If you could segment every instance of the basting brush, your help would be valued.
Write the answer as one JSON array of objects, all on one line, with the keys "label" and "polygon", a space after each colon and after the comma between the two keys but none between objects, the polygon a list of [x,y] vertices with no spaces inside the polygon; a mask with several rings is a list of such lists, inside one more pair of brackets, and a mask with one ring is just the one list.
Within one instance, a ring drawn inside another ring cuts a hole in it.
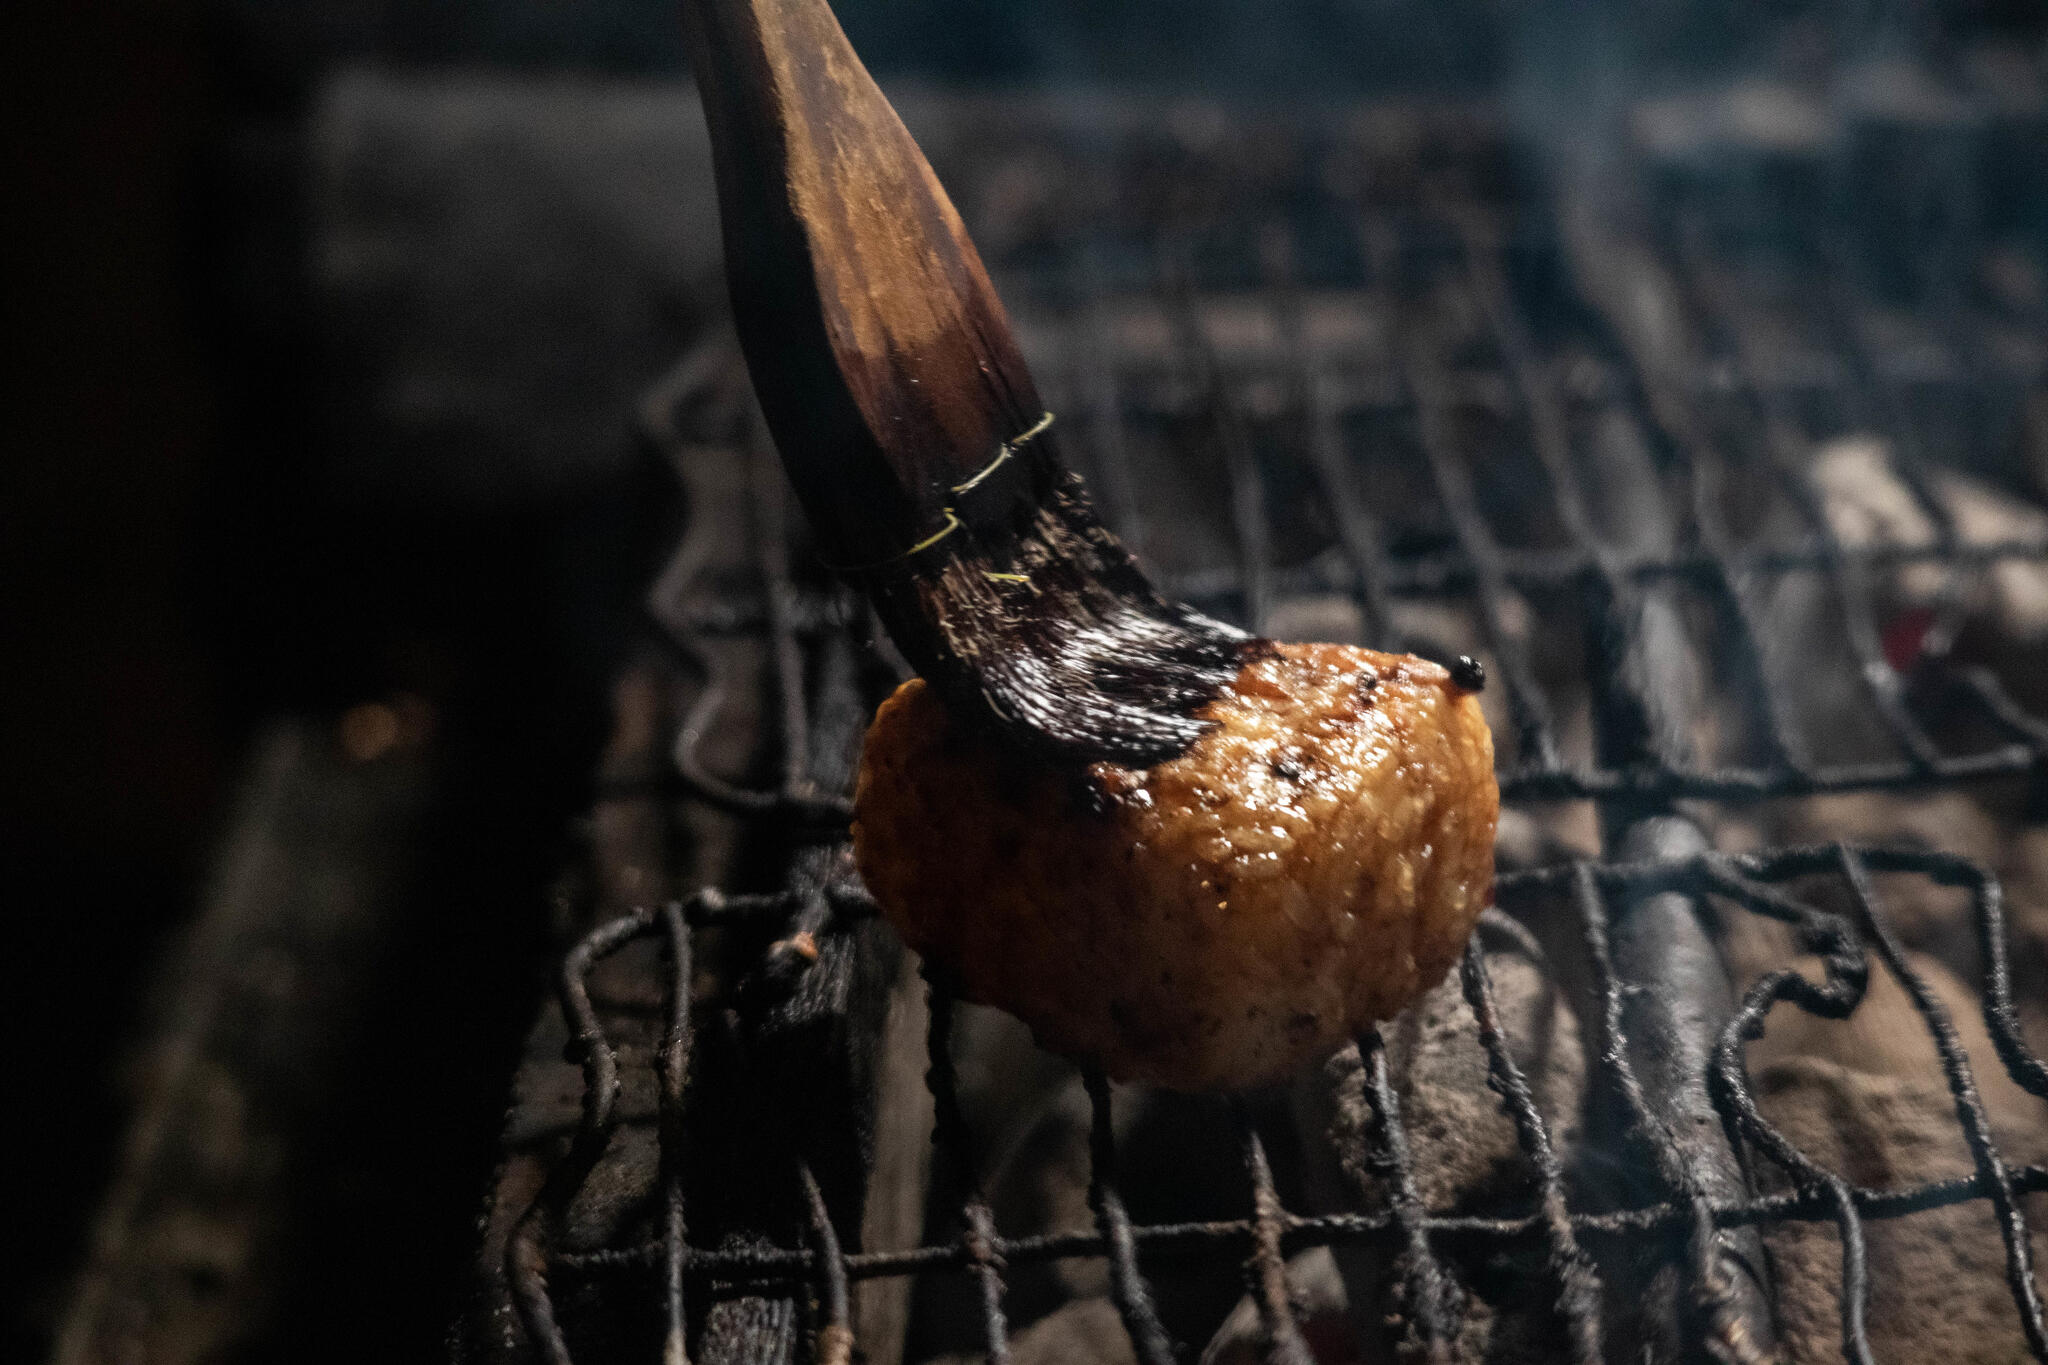
[{"label": "basting brush", "polygon": [[1059,461],[1056,436],[977,251],[925,158],[856,56],[824,0],[684,0],[684,35],[711,133],[730,293],[738,333],[765,420],[825,556],[864,588],[899,649],[961,715],[983,716],[1005,740],[1069,761],[1148,765],[1179,755],[1207,728],[1196,711],[1217,696],[1260,642],[1159,594],[1096,515],[1078,478]]}]

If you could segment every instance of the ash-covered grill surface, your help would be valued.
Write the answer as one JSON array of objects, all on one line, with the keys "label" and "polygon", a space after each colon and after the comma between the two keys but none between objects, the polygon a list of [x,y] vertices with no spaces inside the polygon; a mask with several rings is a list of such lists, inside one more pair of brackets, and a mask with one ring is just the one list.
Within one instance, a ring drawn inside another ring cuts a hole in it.
[{"label": "ash-covered grill surface", "polygon": [[[653,598],[670,640],[625,679],[587,866],[564,883],[573,946],[522,1068],[460,1353],[471,1359],[866,1359],[1205,1360],[1864,1358],[1941,1295],[1989,1358],[2048,1357],[2029,1201],[2048,1189],[2048,1071],[2021,1033],[2048,1018],[2048,907],[2013,932],[1989,855],[2025,871],[2048,761],[2048,518],[2016,493],[2048,366],[2045,226],[1980,193],[1969,223],[1930,220],[1931,187],[1893,177],[1885,148],[1928,130],[1922,112],[1767,89],[1738,110],[1645,105],[1625,157],[1556,163],[1511,146],[1488,106],[1412,104],[1309,119],[1228,117],[1210,108],[949,101],[907,111],[996,275],[1065,439],[1110,521],[1172,592],[1255,631],[1483,659],[1506,804],[1497,899],[1453,982],[1283,1095],[1203,1100],[1118,1090],[1019,1046],[1012,1028],[921,983],[853,877],[843,837],[853,745],[895,673],[867,618],[803,548],[728,341],[709,340],[648,397],[648,434],[684,471],[693,528]],[[2014,130],[1980,108],[1967,147],[1991,187]],[[1889,837],[1957,801],[1979,814],[1907,844]],[[1909,1267],[1946,1264],[1952,1283],[1912,1284]],[[1910,1241],[1938,1219],[1938,1258]]]}]

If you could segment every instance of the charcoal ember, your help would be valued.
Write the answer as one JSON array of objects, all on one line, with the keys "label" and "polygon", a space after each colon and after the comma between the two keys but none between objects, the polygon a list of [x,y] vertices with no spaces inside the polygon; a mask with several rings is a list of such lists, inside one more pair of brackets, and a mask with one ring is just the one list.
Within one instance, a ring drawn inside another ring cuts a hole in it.
[{"label": "charcoal ember", "polygon": [[[1935,492],[1951,516],[1958,541],[1965,546],[1983,546],[2006,542],[2048,542],[2048,514],[1969,476],[1944,471],[1934,476]],[[2037,648],[2048,642],[2048,567],[2037,560],[2011,558],[1994,563],[1984,574],[1980,602],[1990,634],[2015,646]]]},{"label": "charcoal ember", "polygon": [[[1746,1056],[1761,1109],[1814,1162],[1860,1186],[1884,1188],[1971,1175],[1974,1167],[1927,1028],[1898,981],[1874,962],[1868,993],[1847,1020],[1829,1021],[1783,1006]],[[2003,1248],[1990,1207],[1975,1202],[1892,1220],[1865,1220],[1873,1286],[1868,1325],[1875,1355],[1911,1359],[2020,1360],[2028,1353],[2004,1278]],[[1785,843],[1843,840],[1879,845],[1941,847],[2002,871],[2011,891],[2009,921],[2020,997],[2038,1000],[2048,959],[2048,840],[2035,828],[2008,835],[2009,825],[1972,795],[1946,792],[1910,795],[1863,793],[1818,798],[1792,808],[1771,833]],[[1982,971],[1973,906],[1968,895],[1917,877],[1882,877],[1876,883],[1878,913],[1908,949],[1907,962],[1941,1003],[1967,1051],[1994,1137],[2009,1164],[2037,1163],[2048,1153],[2042,1102],[2022,1090],[2003,1069],[1986,1031],[1975,982]],[[1840,1354],[1840,1240],[1827,1223],[1789,1223],[1765,1231],[1778,1287],[1778,1315],[1788,1361],[1835,1360]],[[1740,914],[1726,921],[1723,944],[1738,981],[1800,959],[1791,932],[1782,924]],[[1784,1174],[1762,1163],[1765,1190],[1790,1188]],[[2043,1202],[2036,1196],[2030,1213],[2038,1226]]]},{"label": "charcoal ember", "polygon": [[[1952,1100],[1927,1048],[1909,1059],[1858,1046],[1880,1030],[1918,1028],[1903,997],[1886,998],[1874,981],[1873,996],[1858,1010],[1855,1042],[1771,1062],[1754,1069],[1759,1102],[1765,1113],[1811,1160],[1861,1186],[1893,1187],[1973,1173]],[[2017,1362],[2030,1356],[2004,1275],[2004,1253],[1992,1208],[1975,1201],[1896,1219],[1866,1220],[1865,1237],[1873,1286],[1867,1324],[1877,1358]],[[1779,1322],[1786,1359],[1793,1362],[1840,1359],[1840,1243],[1831,1224],[1789,1222],[1770,1226],[1765,1234],[1777,1278]],[[2015,1113],[2016,1087],[2000,1086],[1979,1066],[1995,1131],[2011,1161],[2038,1160],[2044,1142],[2039,1113]],[[2038,1230],[2048,1200],[2030,1199],[2030,1220]],[[2037,1265],[2048,1250],[2048,1241],[2036,1230],[2032,1243]],[[1968,994],[1952,984],[1942,992],[1958,1007]],[[1765,1176],[1764,1188],[1786,1188],[1785,1181]],[[1941,979],[1939,968],[1925,965],[1929,978]],[[1975,1052],[1989,1061],[1988,1043]]]},{"label": "charcoal ember", "polygon": [[[1489,1084],[1486,1053],[1478,1038],[1477,1023],[1454,975],[1386,1028],[1392,1072],[1405,1126],[1418,1149],[1416,1175],[1423,1203],[1432,1210],[1477,1206],[1522,1197],[1529,1183],[1526,1159],[1501,1100]],[[1486,958],[1511,1055],[1528,1078],[1561,1158],[1568,1161],[1578,1142],[1584,1068],[1578,1024],[1543,967],[1513,952],[1489,952]]]},{"label": "charcoal ember", "polygon": [[[1831,529],[1850,548],[1890,546],[1932,549],[1939,543],[1939,527],[1927,507],[1898,474],[1887,442],[1860,436],[1830,442],[1815,453],[1811,473]],[[1982,619],[1983,634],[2007,649],[2037,647],[2048,642],[2048,566],[2026,559],[2004,559],[1971,577],[1965,608]],[[1942,470],[1929,476],[1930,493],[1950,522],[1957,542],[1964,547],[2048,540],[2048,514],[1967,475]],[[1955,571],[1935,562],[1904,565],[1885,576],[1881,585],[1885,600],[1879,603],[1881,622],[1896,621],[1901,613],[1934,605],[1951,589]]]},{"label": "charcoal ember", "polygon": [[[1746,1060],[1761,1111],[1814,1163],[1863,1187],[1890,1188],[1972,1175],[1974,1168],[1929,1032],[1901,985],[1874,962],[1867,996],[1847,1020],[1829,1022],[1788,1006],[1773,1013],[1767,1034],[1749,1047]],[[1868,1322],[1876,1358],[2000,1361],[2026,1359],[2027,1350],[2004,1277],[2003,1246],[1989,1205],[1977,1201],[1897,1219],[1864,1220],[1873,1287]],[[1840,1359],[1840,1243],[1832,1224],[1774,1223],[1764,1231],[1777,1284],[1777,1309],[1785,1359],[1794,1362]],[[1975,992],[1938,960],[1909,952],[1908,964],[1943,1004],[1969,1056],[1995,1139],[2009,1164],[2028,1164],[2048,1156],[2048,1133],[2040,1102],[2009,1079],[1991,1046]],[[1783,926],[1747,920],[1731,924],[1727,945],[1739,975],[1799,960]],[[1786,1174],[1760,1159],[1759,1185],[1766,1193],[1793,1188]]]},{"label": "charcoal ember", "polygon": [[[2030,1358],[2004,1275],[2004,1255],[1993,1211],[1980,1201],[1895,1219],[1865,1222],[1865,1237],[1874,1292],[1867,1311],[1872,1352],[1878,1359],[2013,1362]],[[1817,1162],[1861,1184],[1881,1186],[1969,1172],[1953,1122],[1953,1102],[1938,1076],[1873,1076],[1829,1060],[1789,1058],[1758,1073],[1759,1098],[1790,1139]],[[1785,1360],[1794,1363],[1841,1360],[1840,1245],[1835,1229],[1828,1223],[1776,1224],[1765,1233],[1777,1279],[1777,1311]],[[2048,1203],[2037,1196],[2029,1201],[2030,1221],[2039,1228]],[[2032,1241],[2037,1265],[2048,1251],[2048,1242],[2037,1230]]]},{"label": "charcoal ember", "polygon": [[[2041,681],[2048,663],[2048,569],[2035,558],[2007,557],[1974,571],[1923,560],[1856,572],[1884,661],[1909,681],[1927,661],[1951,656],[1959,664],[1988,666],[2023,708],[2037,711],[2048,699]],[[2048,516],[1984,482],[1949,471],[1930,472],[1918,490],[1906,481],[1887,442],[1858,434],[1820,445],[1803,471],[1829,529],[1847,549],[1941,549],[1945,524],[1959,547],[2048,541]],[[1894,738],[1871,700],[1872,679],[1858,668],[1835,585],[1819,574],[1787,574],[1763,594],[1764,652],[1771,677],[1799,682],[1787,690],[1786,705],[1816,762],[1854,762],[1896,751]],[[1793,539],[1805,533],[1792,511],[1775,512],[1773,534]],[[1981,707],[1957,707],[1958,718]]]},{"label": "charcoal ember", "polygon": [[[1996,814],[1970,793],[1945,791],[1926,794],[1850,793],[1817,797],[1789,808],[1772,830],[1778,843],[1797,846],[1841,840],[1871,846],[1938,848],[1996,868],[2003,855],[2002,823]],[[1977,928],[1968,895],[1917,877],[1887,879],[1881,887],[1884,918],[1906,947],[1933,957],[1959,976],[1971,979],[1978,970]],[[1737,971],[1762,972],[1790,945],[1775,929],[1762,932],[1763,941],[1750,945],[1758,935],[1747,925],[1735,928],[1729,948]]]},{"label": "charcoal ember", "polygon": [[[1936,528],[1929,514],[1894,470],[1889,444],[1875,437],[1860,435],[1831,441],[1814,452],[1810,476],[1823,501],[1823,507],[1830,529],[1848,547],[1890,545],[1931,548],[1936,544]],[[1938,587],[1939,567],[1919,565],[1906,570],[1901,587],[1923,595]]]},{"label": "charcoal ember", "polygon": [[[1774,1014],[1767,1034],[1749,1047],[1749,1066],[1760,1084],[1777,1069],[1819,1063],[1840,1068],[1841,1080],[1828,1088],[1852,1091],[1867,1077],[1872,1093],[1892,1093],[1892,1081],[1926,1082],[1929,1099],[1918,1126],[1909,1131],[1895,1120],[1906,1106],[1890,1100],[1869,1114],[1886,1120],[1867,1139],[1856,1140],[1854,1120],[1865,1116],[1853,1106],[1836,1111],[1817,1095],[1810,1098],[1791,1092],[1762,1104],[1767,1117],[1809,1123],[1812,1115],[1828,1115],[1841,1146],[1881,1178],[1865,1181],[1844,1166],[1835,1168],[1867,1185],[1901,1185],[1968,1174],[1970,1157],[1929,1031],[1901,985],[1875,962],[1867,993],[1860,1006],[1844,1021],[1825,1020],[1788,1006]],[[2048,1130],[2043,1103],[2020,1087],[2002,1067],[1983,1022],[1977,992],[1936,960],[1909,952],[1905,960],[1945,1009],[1965,1049],[1994,1137],[2009,1163],[2023,1165],[2048,1160]],[[1890,1152],[1879,1134],[1894,1130],[1902,1147]],[[1895,1225],[1910,1228],[1912,1218]]]},{"label": "charcoal ember", "polygon": [[[1778,843],[1798,845],[1841,840],[1871,846],[1941,848],[1996,872],[2004,893],[2007,943],[2016,1008],[2031,1040],[2048,1030],[2048,827],[2026,823],[2015,830],[2001,812],[1975,795],[1949,791],[1924,794],[1852,793],[1813,798],[1788,808],[1768,831]],[[1919,878],[1887,878],[1880,885],[1882,915],[1904,946],[1933,960],[1964,982],[1977,982],[1983,969],[1974,909],[1966,893]],[[1782,929],[1748,922],[1730,923],[1725,945],[1737,974],[1765,971],[1791,949]],[[1981,1005],[1966,990],[1959,1014],[1974,1026]]]},{"label": "charcoal ember", "polygon": [[[1422,1205],[1430,1212],[1509,1216],[1534,1211],[1534,1174],[1498,1095],[1489,1085],[1488,1062],[1473,1014],[1454,975],[1385,1028],[1389,1070],[1413,1156],[1413,1174]],[[1302,1142],[1304,1195],[1312,1212],[1386,1208],[1392,1193],[1390,1174],[1378,1160],[1378,1119],[1371,1105],[1360,1051],[1352,1046],[1297,1081],[1290,1096]],[[1579,1156],[1586,1065],[1579,1026],[1546,967],[1515,951],[1489,951],[1486,957],[1508,1050],[1528,1080],[1560,1160],[1569,1167]],[[1456,1271],[1463,1308],[1456,1345],[1466,1359],[1545,1359],[1560,1349],[1551,1283],[1538,1248],[1498,1248],[1482,1261]],[[1380,1245],[1344,1245],[1332,1252],[1357,1338],[1370,1349],[1399,1350],[1410,1327],[1400,1262]]]}]

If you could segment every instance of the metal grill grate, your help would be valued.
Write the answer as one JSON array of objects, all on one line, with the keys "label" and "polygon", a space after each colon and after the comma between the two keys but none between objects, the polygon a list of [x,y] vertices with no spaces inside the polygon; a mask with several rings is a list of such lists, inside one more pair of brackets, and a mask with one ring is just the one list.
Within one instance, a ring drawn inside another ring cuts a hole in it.
[{"label": "metal grill grate", "polygon": [[[783,890],[646,905],[585,935],[564,962],[559,997],[583,1076],[582,1121],[509,1236],[504,1264],[526,1333],[544,1359],[571,1359],[554,1300],[563,1283],[659,1287],[670,1361],[684,1359],[691,1298],[781,1289],[809,1305],[818,1360],[849,1359],[852,1283],[943,1272],[972,1277],[990,1361],[1009,1359],[1005,1271],[1031,1262],[1099,1257],[1139,1361],[1175,1361],[1146,1273],[1174,1257],[1243,1262],[1270,1360],[1310,1361],[1284,1259],[1306,1246],[1378,1244],[1393,1258],[1408,1349],[1450,1359],[1461,1310],[1452,1267],[1506,1246],[1540,1248],[1560,1355],[1596,1362],[1613,1343],[1601,1276],[1613,1249],[1640,1244],[1683,1260],[1679,1336],[1739,1360],[1768,1343],[1767,1288],[1740,1285],[1728,1237],[1790,1221],[1832,1223],[1840,1237],[1842,1350],[1867,1361],[1865,1223],[1981,1200],[1995,1212],[2014,1309],[2035,1358],[2048,1352],[2022,1197],[2048,1189],[2048,1170],[2001,1157],[1955,1024],[1887,926],[1877,879],[1910,878],[1971,897],[1985,1025],[2011,1079],[2048,1101],[2048,1070],[2019,1033],[1998,884],[1983,867],[1942,852],[1836,845],[1740,855],[1715,852],[1685,813],[1707,803],[2038,776],[2048,769],[2048,732],[1988,670],[1890,646],[1879,600],[1901,568],[1932,564],[1946,576],[1926,632],[1953,635],[1974,577],[2001,563],[2048,563],[2048,539],[1967,540],[1936,490],[1945,432],[1983,430],[2011,380],[1982,357],[1981,320],[1959,304],[1940,314],[1967,378],[1916,407],[1893,397],[1908,362],[1867,342],[1852,261],[1818,228],[1757,267],[1679,213],[1616,201],[1633,230],[1602,236],[1542,201],[1540,179],[1508,158],[1482,120],[1463,113],[1421,137],[1409,115],[1327,139],[1209,132],[1194,142],[1134,134],[1100,147],[1050,141],[1060,173],[1000,198],[1006,136],[980,124],[932,148],[992,255],[1069,444],[1111,518],[1179,594],[1258,629],[1307,605],[1342,615],[1379,647],[1442,647],[1403,624],[1417,602],[1470,627],[1502,689],[1502,789],[1509,806],[1593,800],[1610,856],[1507,872],[1460,972],[1491,1080],[1526,1160],[1528,1211],[1490,1217],[1425,1208],[1382,1036],[1360,1038],[1371,1168],[1386,1176],[1386,1207],[1309,1216],[1285,1210],[1256,1121],[1240,1107],[1246,1217],[1176,1226],[1135,1223],[1119,1190],[1110,1086],[1090,1076],[1093,1228],[1009,1238],[996,1226],[957,1096],[949,990],[931,980],[928,1044],[937,1180],[956,1214],[957,1238],[905,1249],[843,1250],[823,1181],[805,1165],[781,1176],[803,1192],[804,1242],[695,1245],[685,1215],[687,1138],[720,1121],[691,1091],[693,943],[705,930],[773,925],[757,976],[787,984],[874,912],[833,842],[849,811],[840,787],[816,785],[819,755],[843,751],[875,698],[845,660],[871,632],[848,598],[792,572],[778,497],[756,496],[756,573],[681,614],[679,644],[701,672],[720,639],[761,641],[782,778],[760,790],[720,780],[699,750],[725,693],[708,685],[679,729],[674,768],[683,795],[803,849]],[[1759,1111],[1743,1057],[1777,1004],[1840,1020],[1862,1001],[1874,959],[1904,990],[1934,1043],[1975,1174],[1894,1188],[1860,1188],[1807,1156]],[[1485,944],[1508,944],[1535,962],[1566,952],[1586,977],[1589,1085],[1619,1101],[1618,1143],[1642,1154],[1662,1198],[1594,1208],[1574,1188],[1495,1008]],[[650,938],[661,944],[655,1235],[597,1249],[557,1249],[556,1228],[619,1133],[623,1061],[590,994],[596,964]],[[1631,1032],[1645,990],[1729,988],[1691,907],[1782,923],[1825,972],[1769,971],[1701,1035],[1645,1051]],[[1876,429],[1890,437],[1890,466],[1936,531],[1924,545],[1847,543],[1812,475],[1811,449],[1837,431]],[[1808,594],[1846,669],[1836,687],[1793,666],[1768,623],[1789,583]],[[1603,422],[1633,429],[1665,526],[1616,514]],[[733,376],[725,353],[696,360],[658,404],[666,443],[733,443],[727,419],[705,434],[665,425]],[[1668,291],[1663,333],[1636,326],[1616,299],[1657,283]],[[1803,697],[1858,707],[1848,738],[1813,735]],[[1699,1093],[1722,1131],[1681,1131],[1671,1106]],[[1758,359],[1763,315],[1799,324],[1775,361]],[[1166,449],[1193,468],[1181,489],[1161,484]],[[1705,756],[1696,713],[1709,704],[1725,713]],[[1570,931],[1539,942],[1528,926],[1549,916]],[[1782,1175],[1780,1193],[1755,1194],[1764,1168]],[[612,795],[667,800],[629,783]]]}]

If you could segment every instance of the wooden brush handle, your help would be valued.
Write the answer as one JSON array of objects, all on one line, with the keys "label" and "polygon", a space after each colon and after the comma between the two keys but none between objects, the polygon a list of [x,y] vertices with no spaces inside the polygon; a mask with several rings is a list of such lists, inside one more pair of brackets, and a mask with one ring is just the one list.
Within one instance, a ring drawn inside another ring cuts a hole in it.
[{"label": "wooden brush handle", "polygon": [[[757,394],[788,473],[829,555],[845,566],[891,563],[947,526],[959,486],[985,471],[1003,446],[1039,422],[1041,405],[981,260],[928,163],[851,48],[825,0],[683,0],[684,33],[712,137],[731,303]],[[1008,472],[977,485],[958,517],[971,523],[1007,518],[1037,483]]]}]

